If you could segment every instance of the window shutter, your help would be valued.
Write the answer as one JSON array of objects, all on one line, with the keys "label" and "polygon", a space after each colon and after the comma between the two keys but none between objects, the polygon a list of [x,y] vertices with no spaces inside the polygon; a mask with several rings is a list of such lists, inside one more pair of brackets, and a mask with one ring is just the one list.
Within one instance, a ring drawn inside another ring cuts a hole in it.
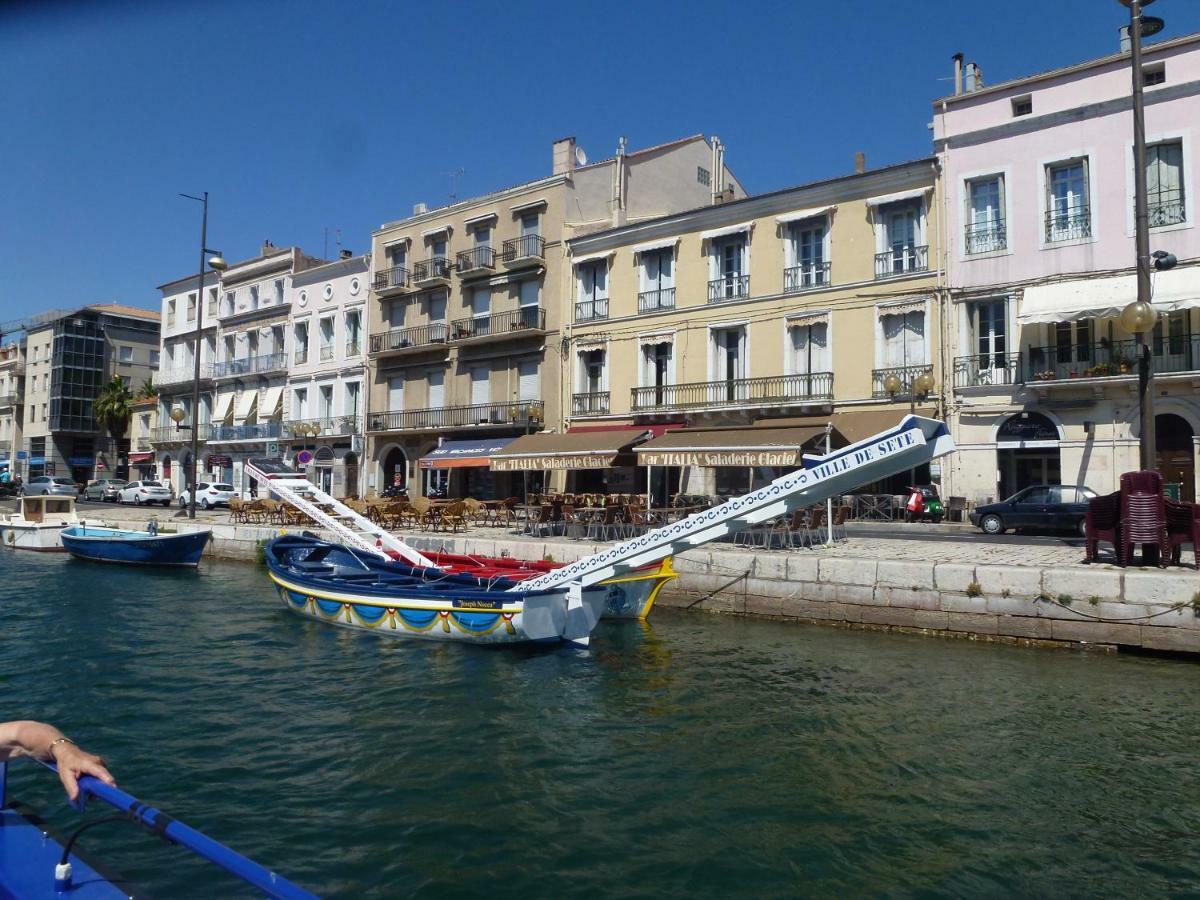
[{"label": "window shutter", "polygon": [[540,400],[539,393],[538,362],[534,361],[519,362],[519,400],[524,401]]}]

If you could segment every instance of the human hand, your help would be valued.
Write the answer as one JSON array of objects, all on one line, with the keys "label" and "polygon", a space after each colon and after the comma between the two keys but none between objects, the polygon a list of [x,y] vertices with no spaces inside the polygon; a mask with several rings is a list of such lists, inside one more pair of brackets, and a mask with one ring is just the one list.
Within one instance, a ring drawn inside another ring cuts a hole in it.
[{"label": "human hand", "polygon": [[116,786],[115,780],[106,767],[106,762],[100,757],[89,753],[70,742],[64,741],[54,745],[50,752],[56,762],[59,776],[70,801],[74,802],[79,796],[78,779],[84,775],[90,775],[110,786]]}]

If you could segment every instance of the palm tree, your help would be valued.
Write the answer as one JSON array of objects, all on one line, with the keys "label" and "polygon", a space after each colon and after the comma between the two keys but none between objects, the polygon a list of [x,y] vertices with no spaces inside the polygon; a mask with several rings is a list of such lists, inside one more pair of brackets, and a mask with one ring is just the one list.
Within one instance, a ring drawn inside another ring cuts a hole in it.
[{"label": "palm tree", "polygon": [[132,414],[130,403],[133,398],[120,377],[116,375],[105,385],[93,403],[93,415],[98,424],[107,429],[115,441],[120,439],[128,427]]},{"label": "palm tree", "polygon": [[147,377],[138,390],[137,399],[145,399],[157,396],[158,392],[158,388],[154,383],[152,377]]}]

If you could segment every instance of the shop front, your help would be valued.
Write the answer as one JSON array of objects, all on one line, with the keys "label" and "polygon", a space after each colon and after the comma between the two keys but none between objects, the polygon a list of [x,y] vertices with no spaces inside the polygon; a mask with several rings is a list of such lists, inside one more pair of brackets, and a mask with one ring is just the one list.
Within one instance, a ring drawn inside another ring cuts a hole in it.
[{"label": "shop front", "polygon": [[133,452],[128,453],[129,480],[156,480],[156,468],[153,451]]},{"label": "shop front", "polygon": [[503,499],[512,495],[512,476],[495,474],[489,466],[495,454],[504,450],[518,438],[511,437],[496,437],[468,440],[445,440],[417,461],[423,477],[423,487],[426,496],[485,499]]},{"label": "shop front", "polygon": [[542,432],[518,438],[491,458],[491,472],[515,473],[521,478],[521,496],[545,491],[553,473],[561,473],[566,476],[565,486],[571,493],[640,493],[646,490],[645,472],[638,468],[634,448],[651,435],[645,428],[569,431],[565,433]]}]

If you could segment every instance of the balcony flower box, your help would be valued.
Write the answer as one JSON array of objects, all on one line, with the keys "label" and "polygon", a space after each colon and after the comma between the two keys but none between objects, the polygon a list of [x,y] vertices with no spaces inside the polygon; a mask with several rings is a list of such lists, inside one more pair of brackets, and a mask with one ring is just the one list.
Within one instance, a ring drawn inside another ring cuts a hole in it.
[{"label": "balcony flower box", "polygon": [[1052,370],[1047,370],[1045,371],[1034,373],[1034,379],[1040,381],[1056,380],[1056,373]]}]

